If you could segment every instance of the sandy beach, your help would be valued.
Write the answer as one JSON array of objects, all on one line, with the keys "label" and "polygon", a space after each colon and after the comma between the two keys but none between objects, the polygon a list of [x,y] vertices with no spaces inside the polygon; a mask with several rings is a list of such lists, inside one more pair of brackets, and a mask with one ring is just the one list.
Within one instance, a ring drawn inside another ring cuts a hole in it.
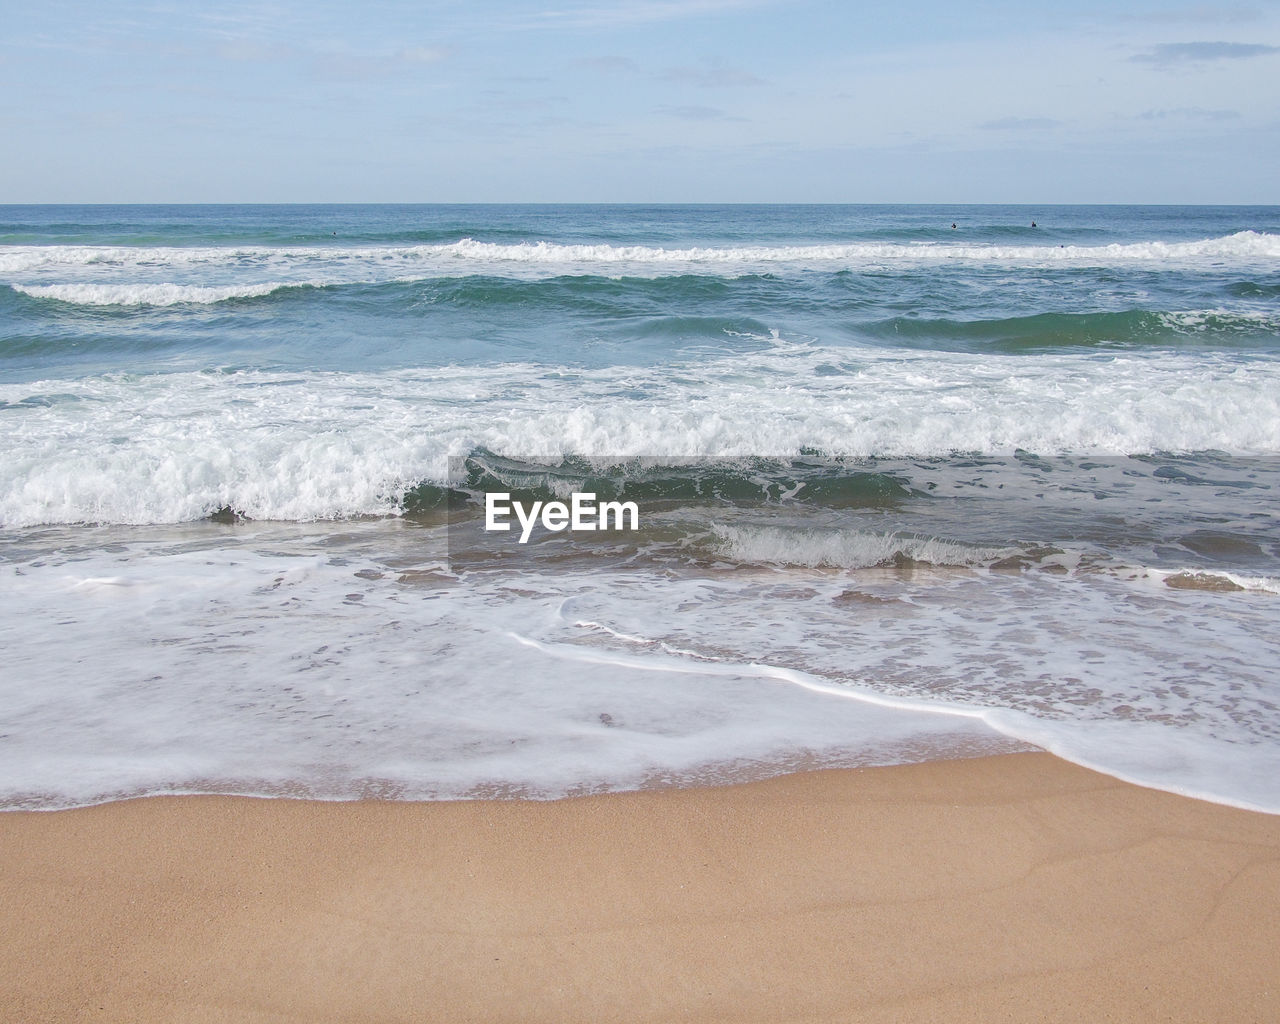
[{"label": "sandy beach", "polygon": [[729,787],[616,794],[552,802],[340,803],[212,797],[149,798],[70,811],[0,814],[0,1017],[18,1021],[692,1021],[1266,1021],[1280,1016],[1280,819],[1126,785],[1043,754],[1017,754],[893,768],[815,772]]}]

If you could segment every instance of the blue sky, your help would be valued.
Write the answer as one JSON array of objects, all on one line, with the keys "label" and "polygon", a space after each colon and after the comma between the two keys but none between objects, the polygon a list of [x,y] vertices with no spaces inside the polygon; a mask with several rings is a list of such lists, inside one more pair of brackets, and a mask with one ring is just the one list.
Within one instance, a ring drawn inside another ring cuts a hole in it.
[{"label": "blue sky", "polygon": [[1235,202],[1280,203],[1280,0],[1227,4],[1098,2],[1094,7],[1029,2],[644,0],[295,2],[0,2],[4,33],[0,40],[0,202]]}]

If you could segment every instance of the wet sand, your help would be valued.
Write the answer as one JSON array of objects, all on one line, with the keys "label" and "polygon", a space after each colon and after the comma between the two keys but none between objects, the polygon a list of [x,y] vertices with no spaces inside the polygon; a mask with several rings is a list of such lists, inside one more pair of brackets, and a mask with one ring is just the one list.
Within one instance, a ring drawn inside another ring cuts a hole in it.
[{"label": "wet sand", "polygon": [[1280,1019],[1280,819],[1133,787],[1039,753],[902,767],[816,772],[727,787],[608,795],[553,802],[341,803],[213,797],[150,798],[63,812],[0,813],[0,1018],[8,1021],[253,1022],[592,1021],[1270,1021]]}]

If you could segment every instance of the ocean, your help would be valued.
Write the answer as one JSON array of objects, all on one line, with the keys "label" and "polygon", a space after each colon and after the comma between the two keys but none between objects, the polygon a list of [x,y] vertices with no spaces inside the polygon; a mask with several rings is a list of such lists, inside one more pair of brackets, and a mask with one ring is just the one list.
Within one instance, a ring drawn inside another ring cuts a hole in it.
[{"label": "ocean", "polygon": [[[756,778],[803,768],[887,764],[1038,748],[1123,779],[1238,806],[1280,812],[1280,207],[726,206],[0,206],[0,808],[59,808],[159,792],[410,799],[563,795]],[[588,493],[637,505],[637,529],[485,531],[489,495],[533,503]]]}]

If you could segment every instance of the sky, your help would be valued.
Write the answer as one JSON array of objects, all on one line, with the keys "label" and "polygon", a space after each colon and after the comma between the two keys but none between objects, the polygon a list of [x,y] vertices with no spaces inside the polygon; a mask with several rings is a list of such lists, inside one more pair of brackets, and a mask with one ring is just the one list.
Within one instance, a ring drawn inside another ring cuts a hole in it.
[{"label": "sky", "polygon": [[123,3],[110,0],[0,0],[0,202],[741,202],[1280,203],[1280,0],[1225,3],[1084,0],[1080,5],[1019,0],[873,0],[841,2],[746,0],[416,0]]}]

